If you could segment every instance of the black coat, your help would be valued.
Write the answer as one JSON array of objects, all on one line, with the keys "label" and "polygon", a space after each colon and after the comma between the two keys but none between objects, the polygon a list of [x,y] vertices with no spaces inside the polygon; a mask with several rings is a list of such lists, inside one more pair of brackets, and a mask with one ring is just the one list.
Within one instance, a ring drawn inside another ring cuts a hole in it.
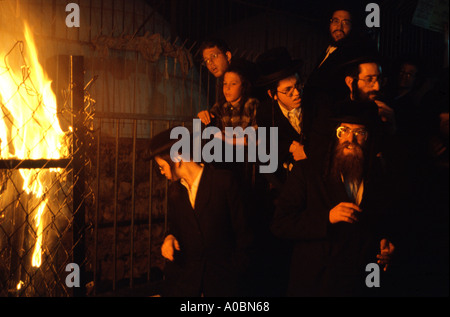
[{"label": "black coat", "polygon": [[165,274],[164,296],[210,296],[239,296],[241,278],[248,265],[253,236],[249,227],[244,201],[238,184],[232,176],[231,172],[224,170],[218,170],[206,164],[199,185],[195,203],[195,211],[191,206],[186,188],[178,182],[171,184],[168,194],[168,217],[169,231],[178,241],[180,245],[180,251],[175,254],[174,262],[166,261]]},{"label": "black coat", "polygon": [[281,194],[272,225],[272,230],[276,236],[295,242],[292,257],[288,292],[288,296],[346,296],[367,295],[366,291],[372,291],[365,286],[365,266],[370,263],[376,263],[380,240],[386,236],[389,229],[385,220],[388,214],[386,206],[388,202],[388,196],[381,192],[384,188],[380,178],[365,182],[363,197],[360,207],[362,210],[358,222],[352,224],[343,222],[332,225],[329,221],[329,211],[341,202],[350,202],[342,182],[336,182],[322,176],[308,159],[295,163]]},{"label": "black coat", "polygon": [[[277,170],[274,174],[275,178],[274,181],[276,186],[281,186],[286,179],[287,171],[283,166],[283,164],[293,162],[293,155],[288,151],[293,141],[301,142],[301,136],[292,126],[287,118],[283,114],[277,102],[272,102],[271,100],[267,100],[263,102],[258,110],[257,117],[257,121],[258,127],[266,127],[266,136],[268,135],[270,127],[278,127],[278,166]],[[266,140],[270,140],[268,136]]]},{"label": "black coat", "polygon": [[329,109],[336,102],[348,97],[350,90],[345,84],[344,65],[353,60],[363,56],[372,56],[377,54],[377,48],[374,42],[366,36],[351,34],[349,37],[342,40],[337,43],[337,49],[320,65],[323,59],[326,55],[326,48],[319,57],[316,65],[313,70],[309,75],[306,81],[302,101],[304,134],[308,140],[310,131],[317,120],[328,117],[333,109]]}]

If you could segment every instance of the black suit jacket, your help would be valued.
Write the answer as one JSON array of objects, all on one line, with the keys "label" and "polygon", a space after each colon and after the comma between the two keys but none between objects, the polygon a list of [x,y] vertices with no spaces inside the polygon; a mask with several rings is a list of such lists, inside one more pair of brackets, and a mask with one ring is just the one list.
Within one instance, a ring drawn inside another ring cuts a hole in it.
[{"label": "black suit jacket", "polygon": [[276,186],[281,186],[284,182],[286,178],[287,172],[283,167],[283,164],[293,162],[292,153],[289,152],[289,148],[293,141],[301,142],[301,136],[292,126],[287,118],[283,114],[277,102],[272,102],[272,100],[267,100],[263,102],[258,110],[257,117],[257,121],[258,127],[266,127],[266,135],[268,135],[270,127],[278,127],[278,166],[277,170],[274,174],[275,178],[274,181]]},{"label": "black suit jacket", "polygon": [[175,261],[166,263],[165,276],[164,296],[220,296],[239,296],[241,278],[248,266],[253,236],[248,221],[248,217],[241,191],[238,184],[229,171],[223,170],[218,170],[211,166],[205,165],[199,185],[195,203],[195,210],[192,209],[186,188],[178,182],[172,183],[169,190],[168,205],[168,217],[169,233],[175,236],[180,245],[180,251],[175,253]]},{"label": "black suit jacket", "polygon": [[272,230],[276,236],[293,241],[294,246],[291,262],[288,296],[355,296],[365,294],[360,292],[369,290],[365,285],[365,266],[370,263],[376,263],[380,240],[388,235],[389,229],[386,220],[388,213],[389,196],[384,194],[382,174],[376,174],[379,178],[365,182],[363,198],[360,207],[362,211],[357,222],[353,224],[342,222],[332,225],[329,221],[329,211],[341,202],[351,202],[341,181],[335,182],[323,177],[308,159],[295,163],[281,194],[272,225]]}]

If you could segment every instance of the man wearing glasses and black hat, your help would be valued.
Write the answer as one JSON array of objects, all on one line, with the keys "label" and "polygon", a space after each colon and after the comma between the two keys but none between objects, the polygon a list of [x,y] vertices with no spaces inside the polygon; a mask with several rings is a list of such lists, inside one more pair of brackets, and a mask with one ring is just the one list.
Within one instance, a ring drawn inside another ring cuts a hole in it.
[{"label": "man wearing glasses and black hat", "polygon": [[293,161],[301,160],[306,158],[306,156],[302,142],[302,110],[301,106],[302,96],[302,86],[300,74],[300,68],[303,63],[299,60],[293,60],[285,47],[279,47],[267,51],[260,55],[256,61],[259,77],[255,85],[261,88],[265,100],[261,100],[261,105],[257,112],[258,126],[265,127],[278,127],[278,157],[279,167],[273,180],[273,185],[278,188],[284,182],[286,175],[292,165]]},{"label": "man wearing glasses and black hat", "polygon": [[388,224],[394,220],[390,211],[393,207],[389,188],[390,182],[376,153],[373,142],[376,138],[377,114],[371,111],[366,102],[349,101],[342,107],[340,115],[330,119],[329,123],[333,128],[333,134],[329,136],[329,150],[325,164],[319,166],[309,159],[295,162],[280,195],[272,226],[273,233],[278,237],[294,243],[291,263],[288,296],[366,296],[386,294],[388,284],[382,275],[380,289],[373,288],[366,284],[366,268],[369,263],[378,263],[380,271],[387,269],[395,247],[388,239],[392,227]]}]

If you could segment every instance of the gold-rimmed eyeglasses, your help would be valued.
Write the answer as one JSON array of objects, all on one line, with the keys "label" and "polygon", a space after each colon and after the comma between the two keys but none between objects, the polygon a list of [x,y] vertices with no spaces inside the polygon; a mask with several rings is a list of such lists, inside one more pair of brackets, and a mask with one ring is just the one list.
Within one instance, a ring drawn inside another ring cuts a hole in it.
[{"label": "gold-rimmed eyeglasses", "polygon": [[358,139],[365,140],[363,141],[367,140],[368,133],[366,129],[362,128],[354,129],[354,130],[348,127],[342,126],[341,126],[337,128],[336,133],[336,134],[339,139],[343,138],[347,138],[350,134],[352,134]]}]

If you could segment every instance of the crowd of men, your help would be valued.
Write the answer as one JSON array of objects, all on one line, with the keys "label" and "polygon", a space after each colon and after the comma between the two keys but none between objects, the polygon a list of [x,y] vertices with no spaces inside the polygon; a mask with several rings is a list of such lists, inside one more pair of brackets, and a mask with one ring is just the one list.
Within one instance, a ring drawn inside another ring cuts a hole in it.
[{"label": "crowd of men", "polygon": [[[245,123],[256,122],[256,127],[277,127],[278,167],[275,173],[255,175],[256,168],[250,169],[251,177],[247,177],[248,165],[232,168],[228,165],[195,162],[169,150],[178,139],[171,139],[169,129],[152,138],[151,151],[163,175],[172,182],[168,192],[168,231],[161,250],[167,260],[163,296],[421,296],[448,295],[448,70],[439,80],[437,85],[420,99],[416,89],[421,81],[422,65],[414,59],[403,59],[390,74],[384,74],[385,62],[370,39],[357,30],[355,13],[347,8],[337,8],[331,13],[329,25],[330,42],[310,74],[300,74],[302,62],[291,58],[287,48],[277,47],[262,53],[251,66],[252,100],[255,117],[248,113]],[[231,69],[241,75],[237,65],[250,67],[233,56],[226,44],[219,40],[205,41],[201,49],[204,64],[217,80],[215,111],[203,110],[198,116],[206,126],[217,124],[224,111],[233,111],[229,122],[239,122],[239,108],[245,105],[226,101],[231,77],[223,77]],[[370,275],[367,266],[375,262],[380,274]],[[368,282],[369,276],[377,281]]]}]

